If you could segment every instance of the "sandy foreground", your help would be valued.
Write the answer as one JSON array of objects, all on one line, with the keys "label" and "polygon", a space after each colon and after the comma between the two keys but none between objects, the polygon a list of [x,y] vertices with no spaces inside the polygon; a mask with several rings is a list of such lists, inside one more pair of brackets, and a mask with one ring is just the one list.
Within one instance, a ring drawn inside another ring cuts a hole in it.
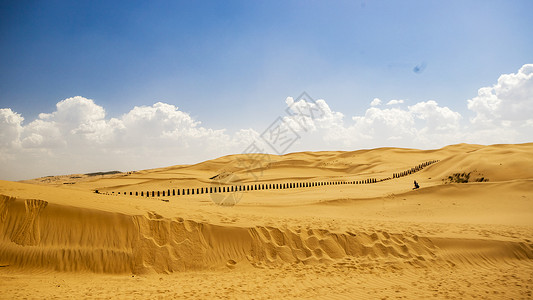
[{"label": "sandy foreground", "polygon": [[[387,148],[349,152],[302,152],[282,156],[232,155],[197,164],[115,174],[53,176],[21,182],[0,181],[0,299],[43,298],[167,298],[212,299],[242,298],[251,299],[289,298],[350,299],[442,298],[531,299],[533,288],[533,143],[526,144],[485,146],[461,144],[428,151],[409,149]],[[412,190],[414,180],[420,183],[421,189]]]}]

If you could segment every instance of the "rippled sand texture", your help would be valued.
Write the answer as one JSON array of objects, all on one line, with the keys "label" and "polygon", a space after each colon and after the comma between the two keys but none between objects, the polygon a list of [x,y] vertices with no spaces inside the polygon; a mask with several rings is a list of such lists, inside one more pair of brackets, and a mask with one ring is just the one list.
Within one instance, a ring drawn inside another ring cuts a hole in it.
[{"label": "rippled sand texture", "polygon": [[[40,178],[23,182],[0,181],[0,299],[88,297],[109,298],[252,298],[256,299],[295,298],[367,299],[372,298],[472,298],[505,299],[532,298],[533,282],[533,144],[480,146],[462,144],[429,151],[389,148],[348,152],[307,152],[265,157],[234,155],[192,165],[97,176],[73,175]],[[216,205],[222,200],[238,201],[237,205]],[[208,193],[216,187],[228,188],[228,192]],[[414,179],[421,184],[421,189],[412,190]],[[458,183],[467,177],[469,183]]]}]

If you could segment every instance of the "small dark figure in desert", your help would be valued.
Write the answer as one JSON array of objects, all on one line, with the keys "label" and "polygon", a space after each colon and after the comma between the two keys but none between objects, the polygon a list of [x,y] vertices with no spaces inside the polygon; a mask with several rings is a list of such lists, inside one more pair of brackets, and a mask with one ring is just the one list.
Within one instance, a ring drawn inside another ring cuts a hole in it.
[{"label": "small dark figure in desert", "polygon": [[413,190],[418,189],[420,187],[416,180],[414,182],[414,186]]}]

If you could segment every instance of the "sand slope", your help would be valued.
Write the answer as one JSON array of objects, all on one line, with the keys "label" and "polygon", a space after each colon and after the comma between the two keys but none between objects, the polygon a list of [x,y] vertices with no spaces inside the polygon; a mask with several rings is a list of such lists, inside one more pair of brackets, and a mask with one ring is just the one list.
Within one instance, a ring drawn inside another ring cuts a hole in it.
[{"label": "sand slope", "polygon": [[[168,219],[151,212],[144,216],[135,216],[50,204],[41,200],[28,200],[22,201],[3,196],[2,205],[4,216],[1,229],[4,238],[0,255],[8,266],[22,269],[47,268],[59,271],[87,271],[109,273],[142,273],[147,271],[168,272],[212,268],[245,262],[251,264],[294,263],[313,264],[349,256],[375,258],[400,258],[405,262],[411,263],[435,257],[435,247],[429,239],[414,235],[394,234],[379,231],[371,233],[359,232],[334,233],[323,229],[280,228],[268,226],[243,227],[235,226],[223,226],[180,219]],[[527,248],[516,247],[521,258],[530,254]]]},{"label": "sand slope", "polygon": [[[44,272],[74,272],[78,274],[135,274],[156,285],[160,281],[155,274],[189,274],[175,279],[182,282],[183,289],[145,295],[216,297],[225,297],[221,291],[206,292],[182,280],[206,276],[231,282],[222,285],[235,289],[239,282],[253,275],[276,286],[277,278],[288,281],[288,288],[312,297],[330,295],[324,292],[309,292],[308,288],[325,287],[329,279],[333,278],[331,294],[348,298],[364,286],[377,293],[382,285],[381,295],[474,297],[486,292],[486,287],[472,293],[472,285],[480,284],[489,277],[499,281],[490,287],[493,296],[530,297],[533,277],[533,144],[480,146],[461,144],[430,151],[389,148],[343,152],[307,152],[268,157],[269,163],[264,163],[265,157],[229,156],[189,166],[178,166],[90,178],[86,176],[67,176],[27,181],[22,183],[0,181],[0,277],[21,284],[17,279],[30,275],[35,280]],[[307,186],[284,189],[268,189],[221,193],[216,196],[238,195],[240,202],[232,207],[215,205],[212,194],[168,195],[156,197],[135,196],[136,191],[162,191],[220,186],[303,183],[346,182],[342,184]],[[429,290],[432,280],[419,277],[425,273],[437,282],[452,274],[463,281],[448,282],[454,289],[439,287],[436,294]],[[449,183],[449,176],[458,173],[470,174],[470,183]],[[241,286],[242,297],[259,297],[252,292],[260,281]],[[393,176],[429,161],[436,161],[398,179]],[[0,287],[8,296],[25,296],[15,289]],[[221,182],[211,178],[221,174],[233,177],[231,181]],[[316,284],[300,285],[298,278],[310,277]],[[352,184],[370,178],[386,180],[367,184]],[[261,166],[255,169],[244,169],[242,159],[251,161],[248,165]],[[427,282],[427,287],[421,291],[412,285],[418,282]],[[422,189],[412,190],[413,179],[421,183]],[[200,285],[209,290],[215,287],[205,282]],[[279,289],[263,293],[275,297]],[[389,277],[388,283],[381,281],[382,276]],[[121,284],[137,284],[120,279]],[[354,276],[365,279],[354,283]],[[481,177],[489,181],[474,182]],[[84,284],[66,280],[72,285]]]}]

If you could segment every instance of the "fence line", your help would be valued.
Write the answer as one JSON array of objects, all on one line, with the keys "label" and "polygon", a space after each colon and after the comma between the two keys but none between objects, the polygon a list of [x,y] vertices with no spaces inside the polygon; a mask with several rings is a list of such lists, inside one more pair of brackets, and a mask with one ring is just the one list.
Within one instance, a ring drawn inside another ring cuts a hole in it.
[{"label": "fence line", "polygon": [[[353,185],[370,184],[395,179],[411,175],[439,161],[440,160],[431,160],[418,165],[405,171],[393,173],[391,177],[379,179],[373,178],[368,178],[360,180],[347,181],[343,180],[329,181],[307,181],[283,183],[263,183],[247,184],[204,187],[176,189],[169,189],[161,191],[138,191],[122,192],[122,195],[138,196],[143,197],[158,197],[175,196],[179,196],[201,194],[224,193],[230,192],[243,191],[266,190],[304,188],[333,185],[344,185],[349,184]],[[114,190],[113,192],[107,192],[104,194],[115,194]],[[116,195],[121,195],[120,190]]]}]

